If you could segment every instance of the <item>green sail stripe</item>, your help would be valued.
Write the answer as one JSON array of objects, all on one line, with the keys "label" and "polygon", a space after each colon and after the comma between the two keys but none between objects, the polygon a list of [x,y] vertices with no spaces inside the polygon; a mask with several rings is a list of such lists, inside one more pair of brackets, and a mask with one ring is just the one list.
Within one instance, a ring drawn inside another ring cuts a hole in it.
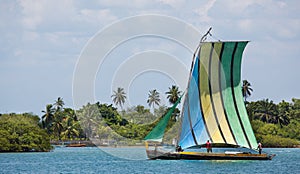
[{"label": "green sail stripe", "polygon": [[244,128],[248,141],[250,148],[253,148],[257,146],[257,142],[253,132],[245,106],[243,99],[242,91],[241,89],[242,85],[241,78],[241,69],[242,57],[243,51],[247,43],[248,42],[241,42],[238,44],[238,48],[235,57],[234,61],[233,70],[234,78],[233,76],[234,89],[234,93],[237,106],[240,118]]},{"label": "green sail stripe", "polygon": [[[245,47],[246,46],[239,43],[237,43],[234,52],[234,56],[232,57],[231,66],[231,90],[233,97],[233,104],[234,104],[237,115],[237,119],[238,119],[241,125],[242,129],[241,131],[243,132],[247,142],[247,144],[243,145],[242,146],[250,148],[250,143],[246,133],[246,131],[241,118],[238,107],[237,99],[235,95],[235,91],[238,90],[239,81],[235,81],[236,77],[236,76],[240,75],[240,72],[235,71],[237,70],[241,70],[238,68],[242,65],[239,65],[236,63],[235,62],[240,59],[241,59],[242,54]],[[242,50],[239,49],[242,48]]]},{"label": "green sail stripe", "polygon": [[234,105],[234,101],[231,88],[231,65],[233,54],[235,50],[235,48],[236,42],[226,42],[224,46],[224,49],[221,62],[222,62],[222,68],[225,79],[221,84],[222,92],[222,96],[227,117],[230,126],[234,136],[237,144],[240,145],[247,147],[248,145],[247,141],[244,134],[242,130],[241,124],[237,118],[238,116]]},{"label": "green sail stripe", "polygon": [[182,96],[181,96],[172,107],[170,110],[169,108],[169,110],[152,130],[152,131],[148,133],[148,134],[144,139],[144,140],[151,141],[155,141],[162,142],[162,138],[163,138],[166,127],[175,109],[180,102]]},{"label": "green sail stripe", "polygon": [[[224,103],[224,101],[223,94],[222,94],[225,89],[226,85],[226,77],[224,73],[222,61],[223,54],[225,46],[225,43],[221,42],[222,44],[222,46],[220,54],[219,65],[218,69],[219,77],[219,84],[220,98],[221,106],[219,107],[223,108],[223,114],[225,118],[224,122],[223,124],[227,124],[229,133],[228,131],[227,133],[226,132],[225,130],[225,134],[228,134],[232,135],[230,136],[226,136],[226,140],[228,144],[238,145],[237,144],[237,142],[232,130],[232,129],[229,123],[228,117]],[[222,124],[222,122],[220,123]]]}]

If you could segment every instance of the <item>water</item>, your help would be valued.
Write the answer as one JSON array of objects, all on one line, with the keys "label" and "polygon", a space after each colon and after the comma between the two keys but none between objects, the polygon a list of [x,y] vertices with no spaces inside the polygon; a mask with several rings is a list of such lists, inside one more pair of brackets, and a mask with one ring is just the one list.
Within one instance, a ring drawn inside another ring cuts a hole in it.
[{"label": "water", "polygon": [[300,173],[300,168],[299,164],[300,160],[300,149],[265,149],[266,152],[275,153],[277,156],[270,161],[199,161],[179,160],[175,161],[153,160],[146,160],[146,156],[144,148],[123,148],[125,149],[106,148],[103,150],[112,152],[118,150],[118,153],[125,157],[135,156],[133,158],[141,158],[144,160],[135,160],[121,159],[106,153],[98,148],[56,148],[53,152],[45,153],[0,153],[0,173],[8,174],[11,173],[80,173],[120,173],[124,174],[129,173],[157,173],[161,174],[182,173],[252,173],[284,173],[295,174]]}]

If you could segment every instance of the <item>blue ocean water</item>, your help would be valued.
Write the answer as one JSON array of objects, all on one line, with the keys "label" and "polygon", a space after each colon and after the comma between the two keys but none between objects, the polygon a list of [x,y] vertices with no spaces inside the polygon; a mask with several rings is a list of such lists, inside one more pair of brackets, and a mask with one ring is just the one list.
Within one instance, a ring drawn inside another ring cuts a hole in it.
[{"label": "blue ocean water", "polygon": [[[86,147],[87,148],[56,148],[53,152],[45,153],[0,153],[0,173],[6,174],[15,173],[70,173],[118,173],[123,174],[130,173],[157,173],[161,174],[184,173],[239,173],[284,173],[295,174],[300,173],[300,149],[265,149],[266,152],[271,153],[275,153],[277,156],[270,161],[200,161],[178,160],[171,161],[165,160],[147,160],[144,148],[101,148],[103,149]],[[106,152],[114,152],[124,158],[119,158]],[[142,160],[130,160],[125,158],[136,158]]]}]

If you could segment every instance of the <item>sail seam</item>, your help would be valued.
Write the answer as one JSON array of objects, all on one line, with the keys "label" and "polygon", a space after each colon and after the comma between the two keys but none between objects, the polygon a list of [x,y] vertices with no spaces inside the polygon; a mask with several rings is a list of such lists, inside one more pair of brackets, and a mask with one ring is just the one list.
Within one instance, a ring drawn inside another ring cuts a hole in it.
[{"label": "sail seam", "polygon": [[233,70],[235,55],[236,51],[238,47],[238,43],[235,43],[234,51],[233,51],[231,63],[231,90],[233,98],[233,101],[236,113],[240,124],[244,135],[249,146],[251,149],[251,145],[245,130],[244,126],[242,122],[238,108],[235,94],[234,89],[234,79]]}]

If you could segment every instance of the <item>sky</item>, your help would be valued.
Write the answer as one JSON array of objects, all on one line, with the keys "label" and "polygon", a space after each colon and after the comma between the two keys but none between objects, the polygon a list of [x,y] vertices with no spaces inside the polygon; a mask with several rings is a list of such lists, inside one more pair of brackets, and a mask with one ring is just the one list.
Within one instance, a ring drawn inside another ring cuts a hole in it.
[{"label": "sky", "polygon": [[[252,84],[253,92],[249,100],[259,100],[267,98],[277,103],[283,100],[289,101],[293,98],[300,98],[299,88],[300,62],[300,2],[296,0],[246,0],[242,1],[230,0],[155,0],[151,1],[145,0],[120,1],[100,0],[89,1],[73,0],[0,0],[0,113],[14,113],[32,112],[37,115],[41,115],[47,104],[54,102],[58,97],[62,97],[67,107],[80,107],[84,102],[92,102],[111,103],[112,92],[118,87],[124,87],[127,97],[126,107],[141,104],[147,106],[146,102],[149,90],[156,89],[160,92],[163,104],[168,104],[164,95],[168,88],[175,83],[184,91],[193,52],[197,46],[197,42],[209,27],[213,27],[211,40],[250,40],[244,52],[242,67],[242,78],[248,80]],[[97,58],[96,65],[91,62],[84,62],[88,53]],[[91,98],[87,98],[77,103],[78,97],[84,97],[91,94]],[[79,73],[81,64],[89,66]],[[90,94],[86,94],[85,87],[90,85]],[[97,51],[87,52],[92,47]],[[87,73],[89,69],[93,70],[92,74]]]}]

